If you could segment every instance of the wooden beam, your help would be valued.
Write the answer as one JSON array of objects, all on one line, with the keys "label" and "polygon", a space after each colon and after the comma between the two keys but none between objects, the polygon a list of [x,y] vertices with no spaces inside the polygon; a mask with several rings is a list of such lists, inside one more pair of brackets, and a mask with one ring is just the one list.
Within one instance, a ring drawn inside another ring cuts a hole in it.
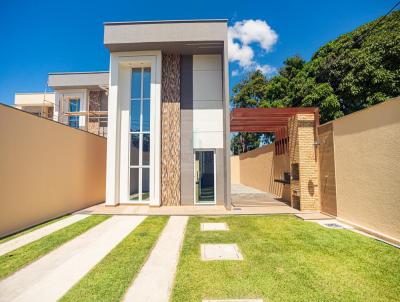
[{"label": "wooden beam", "polygon": [[277,133],[280,138],[286,137],[288,119],[293,115],[302,113],[307,114],[314,114],[317,118],[319,113],[318,108],[312,107],[297,107],[293,108],[237,108],[233,109],[230,115],[230,124],[231,132],[270,132]]}]

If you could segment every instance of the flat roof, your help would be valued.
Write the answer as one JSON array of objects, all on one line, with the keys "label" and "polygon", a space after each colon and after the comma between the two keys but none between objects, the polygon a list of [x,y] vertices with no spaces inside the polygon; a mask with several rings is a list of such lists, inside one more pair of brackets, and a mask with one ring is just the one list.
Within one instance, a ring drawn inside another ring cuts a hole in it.
[{"label": "flat roof", "polygon": [[107,89],[109,84],[109,72],[105,71],[97,71],[93,72],[64,72],[48,73],[48,86],[54,89],[73,89],[77,88],[98,89]]},{"label": "flat roof", "polygon": [[135,24],[155,24],[176,23],[209,23],[222,22],[227,23],[229,19],[186,19],[182,20],[159,20],[139,21],[125,21],[109,22],[105,22],[102,24],[107,25],[114,25]]},{"label": "flat roof", "polygon": [[31,93],[15,93],[14,100],[14,104],[18,106],[52,106],[55,102],[55,93],[53,92],[33,92]]},{"label": "flat roof", "polygon": [[206,20],[202,19],[200,20],[177,20],[145,21],[137,21],[104,23],[104,44],[111,52],[132,51],[159,50],[166,52],[177,52],[183,54],[221,54],[224,50],[224,46],[227,42],[227,34],[228,28],[226,19],[212,19]]},{"label": "flat roof", "polygon": [[50,75],[64,75],[73,74],[71,75],[76,74],[92,74],[105,73],[109,73],[109,71],[89,71],[91,72],[87,71],[89,72],[51,72],[47,74]]}]

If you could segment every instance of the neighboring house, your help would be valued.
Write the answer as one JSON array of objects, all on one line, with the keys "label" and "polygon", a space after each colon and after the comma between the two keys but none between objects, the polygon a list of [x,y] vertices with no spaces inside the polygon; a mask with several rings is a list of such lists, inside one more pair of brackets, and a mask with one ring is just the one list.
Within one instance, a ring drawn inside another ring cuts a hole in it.
[{"label": "neighboring house", "polygon": [[163,205],[224,204],[229,207],[230,182],[229,173],[230,158],[229,143],[229,96],[227,42],[227,20],[186,20],[180,21],[128,22],[105,23],[104,42],[110,53],[110,72],[49,73],[48,86],[53,89],[54,120],[70,126],[108,137],[107,158],[106,205],[116,205],[120,203]]},{"label": "neighboring house", "polygon": [[47,93],[19,93],[15,94],[15,102],[14,107],[34,114],[43,117],[49,118],[72,127],[84,130],[103,136],[107,136],[108,87],[109,85],[109,72],[66,72],[64,73],[49,73],[48,78],[48,87],[52,88],[55,92]]},{"label": "neighboring house", "polygon": [[15,93],[14,106],[17,108],[33,114],[39,116],[51,119],[53,118],[54,107],[55,101],[55,94],[50,92],[41,92],[37,93]]},{"label": "neighboring house", "polygon": [[103,136],[107,136],[107,117],[109,72],[74,72],[72,73],[49,73],[48,80],[48,86],[54,90],[55,96],[54,120],[75,128],[79,128]]}]

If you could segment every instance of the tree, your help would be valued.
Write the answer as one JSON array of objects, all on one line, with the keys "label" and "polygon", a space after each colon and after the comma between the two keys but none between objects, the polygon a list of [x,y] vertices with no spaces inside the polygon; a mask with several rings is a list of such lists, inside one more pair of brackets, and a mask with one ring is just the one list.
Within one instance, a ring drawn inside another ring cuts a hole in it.
[{"label": "tree", "polygon": [[[267,78],[258,70],[251,73],[240,82],[233,87],[233,92],[234,94],[231,100],[231,107],[236,108],[248,108],[271,107],[271,103],[266,96],[266,88]],[[271,139],[270,134],[256,133],[250,133],[240,132],[232,136],[231,143],[231,150],[233,154],[238,154],[246,152],[259,147],[263,143],[267,142]]]},{"label": "tree", "polygon": [[[274,77],[268,79],[259,71],[255,71],[250,74],[233,88],[232,107],[268,108],[273,107],[319,107],[321,120],[322,123],[338,118],[342,116],[384,101],[389,98],[400,95],[400,11],[395,11],[383,19],[381,18],[361,26],[353,31],[343,35],[321,47],[312,57],[310,61],[306,62],[298,56],[291,57],[285,60],[283,66]],[[232,138],[232,152],[241,152],[256,148],[263,138],[271,139],[272,135],[246,134],[240,133]]]}]

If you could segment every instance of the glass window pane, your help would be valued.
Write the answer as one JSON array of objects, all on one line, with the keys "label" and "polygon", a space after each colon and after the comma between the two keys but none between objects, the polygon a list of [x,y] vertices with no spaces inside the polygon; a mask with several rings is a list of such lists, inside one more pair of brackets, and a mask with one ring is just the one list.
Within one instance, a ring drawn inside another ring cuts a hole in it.
[{"label": "glass window pane", "polygon": [[131,103],[131,122],[130,131],[133,132],[139,132],[140,130],[140,101],[138,100],[132,100]]},{"label": "glass window pane", "polygon": [[143,168],[142,171],[142,200],[149,200],[149,168]]},{"label": "glass window pane", "polygon": [[143,98],[150,98],[151,79],[151,69],[149,68],[144,68],[143,79]]},{"label": "glass window pane", "polygon": [[70,99],[69,104],[69,111],[72,112],[79,112],[80,110],[80,99],[78,98],[74,98],[76,99]]},{"label": "glass window pane", "polygon": [[195,186],[196,194],[196,203],[209,203],[215,201],[214,173],[214,153],[211,151],[196,151],[195,158],[195,180],[196,188]]},{"label": "glass window pane", "polygon": [[130,160],[130,165],[139,165],[139,134],[131,134],[131,141]]},{"label": "glass window pane", "polygon": [[142,131],[146,132],[149,131],[150,131],[150,101],[148,100],[144,100],[143,103],[143,126]]},{"label": "glass window pane", "polygon": [[142,161],[142,165],[149,165],[150,163],[150,134],[143,134],[143,146]]},{"label": "glass window pane", "polygon": [[141,69],[139,68],[134,68],[133,70],[132,68],[132,72],[131,91],[131,98],[134,99],[134,98],[139,99],[141,98]]},{"label": "glass window pane", "polygon": [[139,200],[139,168],[131,168],[130,171],[130,200]]}]

